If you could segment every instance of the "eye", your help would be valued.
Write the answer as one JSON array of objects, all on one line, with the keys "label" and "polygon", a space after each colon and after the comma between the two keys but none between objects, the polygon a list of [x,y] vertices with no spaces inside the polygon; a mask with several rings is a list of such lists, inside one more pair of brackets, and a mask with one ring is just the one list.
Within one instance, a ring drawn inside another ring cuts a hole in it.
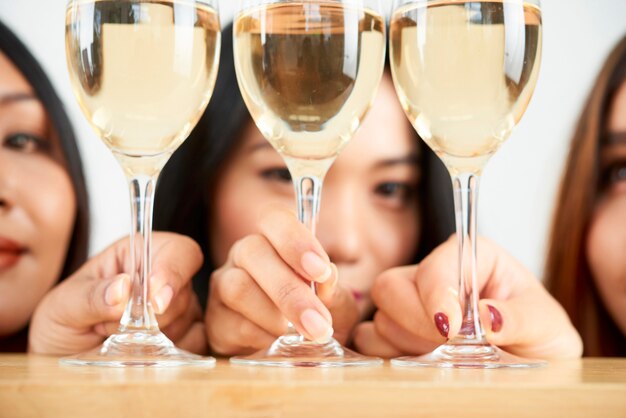
[{"label": "eye", "polygon": [[415,190],[415,187],[409,184],[400,182],[386,182],[378,185],[375,189],[375,193],[379,196],[389,199],[395,199],[404,202],[408,201],[414,194]]},{"label": "eye", "polygon": [[261,177],[268,180],[282,182],[291,184],[292,180],[291,174],[287,168],[283,167],[276,167],[274,168],[266,169],[261,172]]},{"label": "eye", "polygon": [[2,143],[2,146],[11,150],[26,153],[33,153],[41,151],[47,151],[49,147],[49,143],[46,141],[34,135],[23,133],[17,133],[5,137]]},{"label": "eye", "polygon": [[604,187],[610,187],[618,183],[626,181],[626,161],[618,161],[608,166],[604,171],[602,177]]}]

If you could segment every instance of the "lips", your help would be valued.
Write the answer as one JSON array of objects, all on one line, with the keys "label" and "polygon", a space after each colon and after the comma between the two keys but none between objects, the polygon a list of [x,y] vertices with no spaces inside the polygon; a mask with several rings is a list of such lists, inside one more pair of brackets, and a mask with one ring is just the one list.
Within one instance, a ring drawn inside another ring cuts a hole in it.
[{"label": "lips", "polygon": [[0,237],[0,271],[9,269],[19,262],[20,259],[25,252],[25,248],[18,243],[14,241],[4,237]]}]

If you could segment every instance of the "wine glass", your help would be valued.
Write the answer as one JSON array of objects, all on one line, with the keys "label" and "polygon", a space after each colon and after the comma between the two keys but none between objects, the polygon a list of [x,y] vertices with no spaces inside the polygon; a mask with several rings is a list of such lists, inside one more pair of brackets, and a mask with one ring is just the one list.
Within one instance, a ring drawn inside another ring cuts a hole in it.
[{"label": "wine glass", "polygon": [[213,365],[215,360],[194,355],[179,349],[160,331],[149,299],[150,253],[154,189],[159,173],[172,154],[186,138],[201,116],[211,97],[217,74],[221,36],[216,0],[69,0],[66,17],[66,49],[69,72],[74,92],[87,119],[119,162],[128,180],[131,194],[132,228],[130,239],[130,273],[132,280],[130,296],[117,333],[108,338],[100,348],[77,356],[62,359],[62,363],[110,366],[170,366],[191,364]]},{"label": "wine glass", "polygon": [[[324,177],[338,155],[355,133],[374,100],[384,69],[386,29],[380,0],[242,0],[234,25],[235,64],[238,82],[248,109],[263,135],[283,157],[292,176],[296,192],[299,220],[314,232],[320,207],[320,198]],[[289,324],[287,332],[268,348],[247,357],[231,358],[232,364],[247,365],[294,366],[322,367],[381,364],[381,359],[365,357],[343,347],[334,338],[325,344],[308,341]],[[312,292],[316,292],[315,285],[311,283]]]},{"label": "wine glass", "polygon": [[406,357],[392,360],[392,364],[400,366],[426,366],[472,368],[534,367],[545,363],[516,357],[491,345],[486,341],[478,311],[479,292],[476,275],[476,211],[479,179],[486,164],[507,138],[524,113],[532,96],[539,73],[542,43],[542,21],[539,0],[394,0],[390,29],[390,52],[392,72],[397,92],[407,115],[418,133],[446,165],[453,180],[459,249],[459,296],[463,317],[460,333],[430,354],[419,357]]}]

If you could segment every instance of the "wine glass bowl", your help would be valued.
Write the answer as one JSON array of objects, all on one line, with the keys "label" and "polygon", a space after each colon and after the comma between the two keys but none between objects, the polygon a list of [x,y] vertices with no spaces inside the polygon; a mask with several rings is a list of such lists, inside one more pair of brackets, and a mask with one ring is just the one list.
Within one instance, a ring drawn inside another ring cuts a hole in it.
[{"label": "wine glass bowl", "polygon": [[405,0],[396,2],[390,28],[390,51],[393,75],[400,100],[411,122],[422,138],[442,159],[447,166],[457,172],[481,172],[488,160],[500,147],[524,114],[535,88],[539,72],[541,52],[541,10],[538,3],[518,0],[486,1]]}]

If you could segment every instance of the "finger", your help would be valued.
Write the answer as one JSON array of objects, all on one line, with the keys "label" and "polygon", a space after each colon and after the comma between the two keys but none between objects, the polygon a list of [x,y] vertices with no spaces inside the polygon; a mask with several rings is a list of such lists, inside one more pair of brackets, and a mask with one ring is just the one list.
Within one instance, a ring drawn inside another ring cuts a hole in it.
[{"label": "finger", "polygon": [[[166,311],[162,314],[157,316],[156,318],[160,327],[164,328],[174,322],[181,317],[196,312],[193,308],[194,306],[194,301],[197,305],[197,299],[192,288],[191,283],[188,283],[184,288],[180,290],[176,298],[171,301]],[[191,320],[197,319],[193,317],[188,318]]]},{"label": "finger", "polygon": [[230,310],[224,307],[214,308],[207,312],[206,321],[206,331],[211,351],[217,354],[227,356],[248,354],[269,346],[274,342],[275,337],[265,331],[238,313]]},{"label": "finger", "polygon": [[68,327],[79,329],[92,328],[98,323],[119,321],[123,313],[130,290],[130,278],[125,273],[108,279],[84,276],[73,276],[60,284],[50,295],[50,301],[47,305],[55,310],[48,313],[55,321]]},{"label": "finger", "polygon": [[390,319],[387,315],[380,311],[375,314],[374,321],[374,325],[377,333],[399,351],[405,355],[419,355],[431,352],[439,345],[435,342],[419,337],[409,332],[394,321]]},{"label": "finger", "polygon": [[[459,256],[458,242],[453,236],[434,251],[420,263],[416,279],[419,293],[427,315],[433,320],[442,334],[442,328],[447,328],[449,332],[448,337],[452,338],[458,333],[462,320],[462,316],[458,294]],[[488,239],[478,237],[478,245],[480,249],[476,263],[476,279],[478,288],[474,290],[482,297],[504,300],[526,293],[528,285],[536,284],[536,279],[517,261]],[[467,280],[466,285],[468,292],[471,276],[468,268],[465,276]]]},{"label": "finger", "polygon": [[355,346],[360,353],[369,356],[377,356],[385,358],[391,358],[398,357],[402,355],[400,351],[377,333],[373,322],[365,322],[358,325],[355,330],[354,339]]},{"label": "finger", "polygon": [[333,318],[334,338],[344,345],[348,345],[352,337],[352,331],[360,319],[360,315],[356,301],[350,291],[339,284],[339,276],[336,265],[332,264],[333,273],[330,279],[324,283],[316,285],[317,296],[329,310]]},{"label": "finger", "polygon": [[268,296],[281,312],[296,328],[307,339],[319,342],[327,342],[333,334],[331,314],[321,301],[313,293],[310,288],[280,257],[265,237],[258,235],[252,235],[238,242],[233,249],[234,254],[232,260],[235,266],[247,271],[254,280]]},{"label": "finger", "polygon": [[157,314],[164,314],[172,300],[176,298],[181,289],[187,285],[202,265],[203,259],[202,251],[196,242],[189,238],[181,235],[160,232],[154,234],[153,239],[152,268],[150,280],[150,292],[149,297]]},{"label": "finger", "polygon": [[487,340],[494,345],[502,347],[513,354],[525,357],[546,359],[555,358],[579,358],[582,353],[582,343],[563,309],[547,295],[543,295],[539,292],[531,292],[527,295],[506,300],[483,299],[479,303],[479,309],[481,321]]},{"label": "finger", "polygon": [[390,319],[412,334],[422,338],[441,343],[445,340],[436,328],[432,317],[424,310],[415,280],[418,267],[413,266],[390,269],[377,277],[372,289],[372,298],[380,312],[384,312]]},{"label": "finger", "polygon": [[[194,294],[192,299],[190,296],[186,305],[180,305],[184,307],[184,309],[179,315],[173,316],[171,320],[167,324],[162,326],[162,332],[166,334],[176,345],[179,340],[184,337],[194,323],[201,317],[200,313],[201,309]],[[161,321],[159,319],[159,325],[161,325]]]},{"label": "finger", "polygon": [[447,339],[453,338],[459,332],[462,322],[462,314],[458,290],[459,283],[458,272],[458,262],[459,256],[457,243],[455,238],[451,238],[436,249],[422,261],[416,271],[415,281],[427,324],[432,333],[436,332]]},{"label": "finger", "polygon": [[[196,297],[189,294],[194,291],[189,288],[189,292],[182,292],[174,303],[170,307],[165,314],[161,316],[157,316],[157,321],[162,331],[167,334],[169,338],[175,341],[184,333],[191,323],[202,318],[202,312]],[[101,336],[106,337],[118,332],[120,325],[119,321],[112,321],[110,322],[100,323],[94,326],[94,332]],[[177,322],[175,328],[169,329],[173,322]],[[174,329],[179,329],[179,332],[173,332]]]},{"label": "finger", "polygon": [[335,264],[331,263],[332,272],[328,280],[323,283],[316,283],[316,293],[318,297],[328,308],[332,308],[336,298],[338,292],[339,276],[337,268]]},{"label": "finger", "polygon": [[217,300],[228,308],[238,313],[269,333],[277,337],[283,334],[287,328],[287,321],[281,312],[267,295],[247,272],[239,268],[234,267],[213,275],[211,283],[211,294],[210,298]]},{"label": "finger", "polygon": [[204,355],[208,352],[208,346],[204,322],[198,321],[193,324],[182,338],[177,341],[176,345],[180,348],[195,354]]},{"label": "finger", "polygon": [[[191,303],[192,297],[188,292],[182,292],[174,303],[170,307],[165,314],[157,317],[157,321],[162,331],[171,339],[175,341],[183,334],[192,322],[202,318],[202,313],[194,294],[195,302]],[[94,332],[101,336],[106,337],[118,332],[120,325],[119,321],[109,321],[111,322],[99,323],[94,326]],[[173,322],[177,322],[176,327],[169,329]]]},{"label": "finger", "polygon": [[[164,232],[154,232],[152,236],[152,273],[157,274],[160,270],[167,273],[172,271],[179,276],[192,276],[202,264],[203,257],[199,246],[191,239],[179,234]],[[130,273],[131,269],[131,254],[130,241],[128,237],[119,240],[97,255],[91,258],[78,271],[84,275],[96,277],[112,277],[123,272]],[[141,251],[141,241],[136,241],[136,251]],[[150,289],[154,291],[159,289]]]},{"label": "finger", "polygon": [[120,325],[120,321],[110,321],[112,322],[99,323],[94,326],[94,332],[103,337],[107,337],[118,332]]},{"label": "finger", "polygon": [[263,211],[259,223],[260,232],[266,237],[283,260],[300,276],[310,281],[323,282],[329,279],[332,272],[329,258],[320,243],[306,226],[297,220],[293,213],[282,207],[273,206]]},{"label": "finger", "polygon": [[[479,303],[480,316],[488,338],[493,344],[502,346],[521,355],[533,357],[560,356],[570,356],[577,357],[582,349],[579,338],[563,310],[526,268],[500,248],[488,240],[480,238],[479,243],[480,250],[477,262],[477,284],[480,297],[489,300]],[[454,337],[458,331],[461,320],[460,304],[454,290],[458,269],[450,260],[458,260],[458,246],[452,238],[439,247],[421,263],[416,273],[416,281],[420,297],[428,317],[434,318],[434,322],[442,329],[442,323],[448,320],[449,338]],[[488,304],[497,309],[497,313],[488,309]]]}]

